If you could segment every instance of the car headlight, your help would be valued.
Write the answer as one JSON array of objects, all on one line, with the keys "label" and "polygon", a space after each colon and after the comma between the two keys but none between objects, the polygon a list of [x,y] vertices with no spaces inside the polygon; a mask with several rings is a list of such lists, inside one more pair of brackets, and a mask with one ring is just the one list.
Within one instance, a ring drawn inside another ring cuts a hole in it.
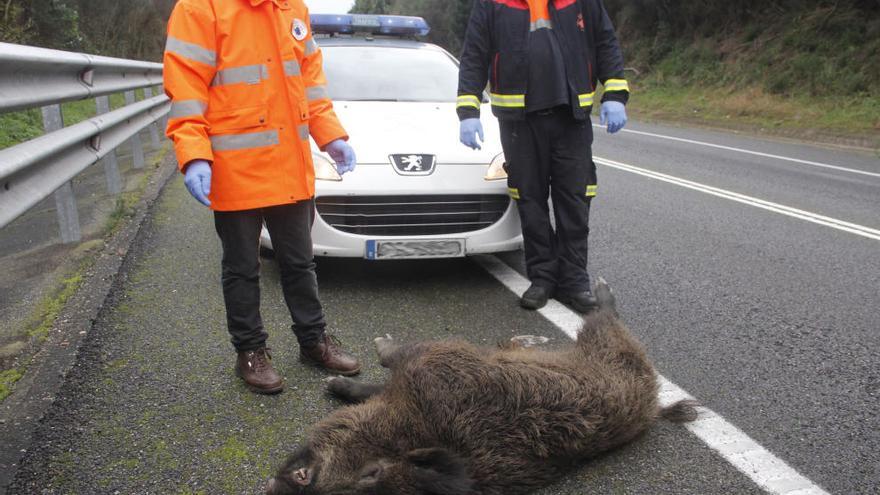
[{"label": "car headlight", "polygon": [[484,175],[484,180],[490,181],[507,179],[508,175],[504,167],[505,163],[505,158],[503,153],[496,156],[488,168],[485,177]]},{"label": "car headlight", "polygon": [[316,180],[337,181],[341,181],[343,180],[341,176],[338,172],[334,163],[323,155],[316,153],[312,153],[315,176]]}]

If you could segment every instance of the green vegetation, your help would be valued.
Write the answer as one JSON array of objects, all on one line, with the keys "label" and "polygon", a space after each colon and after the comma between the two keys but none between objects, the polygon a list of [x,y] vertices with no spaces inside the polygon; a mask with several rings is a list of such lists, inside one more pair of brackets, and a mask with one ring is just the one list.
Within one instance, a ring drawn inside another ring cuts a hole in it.
[{"label": "green vegetation", "polygon": [[734,87],[690,87],[686,90],[650,81],[638,81],[633,86],[633,96],[628,106],[632,117],[645,121],[673,121],[701,125],[747,130],[758,130],[772,134],[880,148],[880,99],[835,97],[819,99],[803,95],[790,96],[786,97],[767,93],[760,89],[741,89]]},{"label": "green vegetation", "polygon": [[[735,2],[684,0],[676,2],[649,0],[604,0],[623,45],[633,89],[630,112],[637,117],[767,131],[811,138],[851,137],[880,147],[880,46],[880,2],[873,0],[743,0]],[[428,40],[459,54],[471,2],[440,0],[357,0],[352,11],[364,13],[389,13],[425,16],[433,28]]]},{"label": "green vegetation", "polygon": [[[134,214],[136,204],[142,197],[151,179],[160,167],[169,149],[167,144],[151,156],[145,171],[141,175],[133,188],[119,195],[115,207],[97,238],[80,244],[71,255],[71,263],[75,267],[62,277],[54,291],[36,304],[29,321],[25,323],[26,338],[37,344],[45,341],[58,316],[72,296],[76,293],[83,281],[83,275],[94,263],[97,257],[89,255],[104,244],[103,240],[114,234],[123,223]],[[15,369],[3,371],[0,375],[0,402],[8,396],[14,384],[28,367],[29,360],[23,360],[20,364],[21,371]],[[107,367],[111,371],[127,365],[123,360],[116,360]]]},{"label": "green vegetation", "polygon": [[73,51],[80,51],[103,55],[157,61],[161,59],[165,38],[165,22],[176,0],[155,0],[148,2],[136,0],[4,0],[0,6],[0,41]]},{"label": "green vegetation", "polygon": [[679,1],[674,9],[663,9],[664,2],[605,0],[610,12],[614,16],[630,67],[637,71],[631,105],[634,115],[654,118],[734,127],[759,128],[779,133],[823,138],[854,137],[880,147],[880,63],[880,2],[794,0],[770,2],[743,1],[734,3]]},{"label": "green vegetation", "polygon": [[34,312],[34,324],[28,332],[28,335],[41,341],[45,340],[57,317],[69,299],[76,291],[79,287],[83,278],[82,272],[85,270],[81,267],[67,277],[63,278],[57,291],[39,304]]},{"label": "green vegetation", "polygon": [[142,196],[145,189],[153,175],[152,172],[162,164],[170,147],[166,144],[151,157],[147,164],[148,169],[146,173],[142,174],[134,188],[131,190],[123,192],[116,198],[116,204],[114,208],[111,212],[105,224],[103,231],[104,236],[112,235],[123,223],[123,220],[132,217],[135,211],[135,206]]},{"label": "green vegetation", "polygon": [[842,96],[880,96],[880,2],[853,0],[794,0],[719,2],[683,0],[670,7],[667,2],[648,0],[605,0],[615,21],[630,65],[669,83],[760,88],[768,93],[781,95]]},{"label": "green vegetation", "polygon": [[[40,109],[31,110],[6,114],[0,114],[0,149],[24,142],[43,135],[43,127]],[[65,126],[69,126],[83,121],[96,115],[96,105],[94,99],[62,103],[62,110]],[[115,94],[110,96],[111,109],[116,109],[125,105],[123,94]],[[142,99],[143,91],[137,91],[138,97]]]},{"label": "green vegetation", "polygon": [[18,380],[22,378],[23,374],[22,372],[16,369],[10,369],[0,372],[0,402],[2,402],[5,398],[11,394],[13,386]]}]

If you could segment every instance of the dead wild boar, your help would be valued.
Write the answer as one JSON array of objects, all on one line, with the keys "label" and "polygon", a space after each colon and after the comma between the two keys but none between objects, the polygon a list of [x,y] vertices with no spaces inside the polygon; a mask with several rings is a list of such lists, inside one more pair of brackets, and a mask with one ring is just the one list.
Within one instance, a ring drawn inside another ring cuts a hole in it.
[{"label": "dead wild boar", "polygon": [[391,377],[385,385],[366,384],[342,377],[329,379],[328,390],[346,400],[360,404],[344,407],[316,425],[304,446],[290,457],[265,489],[269,495],[516,495],[545,486],[588,459],[634,439],[660,417],[679,422],[696,419],[695,404],[683,401],[662,409],[658,404],[657,375],[645,352],[617,316],[614,298],[607,284],[600,279],[596,292],[600,308],[587,316],[576,343],[564,351],[544,351],[513,346],[489,351],[460,341],[427,342],[399,345],[389,337],[376,339],[380,364],[391,369]]}]

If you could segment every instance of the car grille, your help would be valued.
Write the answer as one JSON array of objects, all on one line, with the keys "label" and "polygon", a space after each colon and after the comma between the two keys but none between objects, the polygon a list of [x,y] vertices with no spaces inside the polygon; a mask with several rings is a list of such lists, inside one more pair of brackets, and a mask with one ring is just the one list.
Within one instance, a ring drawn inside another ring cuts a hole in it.
[{"label": "car grille", "polygon": [[317,211],[323,220],[337,230],[349,233],[374,236],[395,236],[457,234],[471,232],[488,227],[499,220],[507,210],[510,200],[507,195],[413,195],[409,196],[324,196],[316,199]]}]

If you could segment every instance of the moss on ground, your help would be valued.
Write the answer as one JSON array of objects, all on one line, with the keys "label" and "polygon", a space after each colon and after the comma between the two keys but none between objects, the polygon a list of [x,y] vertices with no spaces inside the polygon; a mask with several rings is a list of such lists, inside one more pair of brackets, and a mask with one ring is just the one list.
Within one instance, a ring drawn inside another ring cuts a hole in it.
[{"label": "moss on ground", "polygon": [[[147,187],[161,166],[170,148],[166,142],[161,148],[153,153],[144,172],[130,191],[120,194],[115,207],[100,233],[99,238],[85,241],[76,247],[71,254],[71,264],[74,268],[68,270],[56,284],[55,289],[42,299],[36,303],[30,317],[24,326],[24,335],[34,344],[29,352],[34,352],[39,345],[46,340],[57,318],[69,300],[81,286],[85,274],[94,264],[97,258],[91,255],[103,246],[105,241],[117,232],[134,214],[137,202],[141,200]],[[11,394],[13,385],[20,377],[5,382],[0,387],[0,402]],[[30,359],[21,358],[18,373],[26,372]],[[79,114],[78,118],[87,119],[89,114]],[[0,132],[0,148],[3,142],[2,132]],[[0,116],[1,125],[5,116]],[[117,107],[122,105],[116,101]],[[82,102],[75,102],[81,106]]]},{"label": "moss on ground", "polygon": [[152,155],[147,163],[145,173],[141,175],[134,187],[130,190],[122,193],[117,197],[115,207],[111,212],[106,222],[102,232],[104,236],[109,236],[116,232],[121,225],[124,225],[124,221],[132,217],[135,213],[135,206],[142,197],[146,188],[153,176],[155,171],[160,168],[169,150],[169,146],[167,143]]},{"label": "moss on ground", "polygon": [[71,273],[61,279],[58,289],[51,295],[38,304],[34,313],[34,324],[27,332],[30,337],[41,342],[45,340],[55,321],[67,302],[80,286],[82,282],[86,266],[81,263],[80,266]]},{"label": "moss on ground", "polygon": [[11,394],[14,384],[23,377],[23,373],[19,370],[14,368],[0,372],[0,401],[1,401]]}]

